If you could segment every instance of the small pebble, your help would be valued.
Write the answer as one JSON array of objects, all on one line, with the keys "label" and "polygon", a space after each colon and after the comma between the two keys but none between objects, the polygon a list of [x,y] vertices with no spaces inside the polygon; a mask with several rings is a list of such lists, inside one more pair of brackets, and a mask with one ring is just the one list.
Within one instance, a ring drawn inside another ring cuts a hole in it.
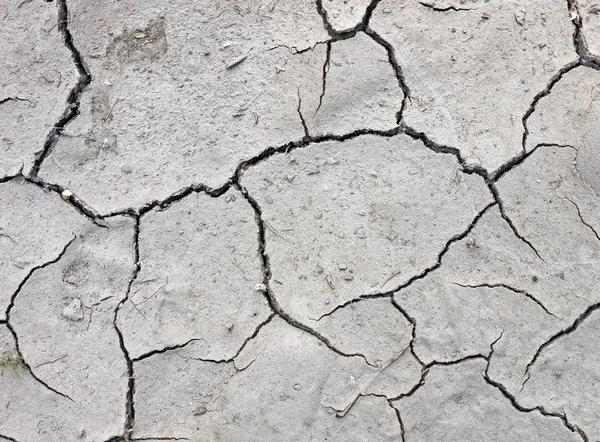
[{"label": "small pebble", "polygon": [[69,200],[73,194],[72,193],[70,190],[66,189],[61,193],[62,200]]}]

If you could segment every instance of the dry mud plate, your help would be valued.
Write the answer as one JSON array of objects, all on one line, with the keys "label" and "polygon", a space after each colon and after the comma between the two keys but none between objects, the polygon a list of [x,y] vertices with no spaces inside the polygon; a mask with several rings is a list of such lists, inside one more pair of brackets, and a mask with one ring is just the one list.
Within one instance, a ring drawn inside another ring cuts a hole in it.
[{"label": "dry mud plate", "polygon": [[329,442],[600,441],[600,3],[589,0],[221,0],[97,0],[6,0],[0,3],[0,336],[0,442],[116,442],[181,440],[199,442]]}]

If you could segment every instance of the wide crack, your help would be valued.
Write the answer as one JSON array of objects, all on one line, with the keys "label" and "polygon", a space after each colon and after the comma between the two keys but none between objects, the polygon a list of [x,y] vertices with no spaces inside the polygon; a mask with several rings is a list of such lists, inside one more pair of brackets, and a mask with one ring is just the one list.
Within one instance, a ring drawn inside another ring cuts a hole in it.
[{"label": "wide crack", "polygon": [[67,5],[67,0],[57,0],[58,14],[58,28],[63,38],[63,42],[70,52],[79,75],[79,79],[74,87],[70,92],[67,98],[67,106],[63,114],[48,135],[41,152],[37,154],[33,165],[28,175],[29,179],[34,182],[38,182],[38,174],[43,162],[48,156],[60,137],[65,126],[79,114],[80,101],[83,90],[91,83],[91,75],[83,63],[83,57],[74,45],[72,36],[68,28],[69,20],[69,15]]}]

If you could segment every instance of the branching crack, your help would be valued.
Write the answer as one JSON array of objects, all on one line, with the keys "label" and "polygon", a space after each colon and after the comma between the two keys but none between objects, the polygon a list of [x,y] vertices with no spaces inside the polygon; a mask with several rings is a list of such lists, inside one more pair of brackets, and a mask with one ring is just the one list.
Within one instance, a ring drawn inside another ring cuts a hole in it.
[{"label": "branching crack", "polygon": [[367,28],[372,15],[375,9],[381,0],[372,0],[365,10],[365,14],[363,15],[362,20],[353,27],[349,29],[338,31],[333,27],[329,21],[328,13],[324,7],[322,0],[316,0],[317,11],[323,20],[324,29],[326,30],[332,41],[336,41],[348,39],[354,37],[359,31],[363,31]]},{"label": "branching crack", "polygon": [[529,118],[534,112],[536,109],[537,105],[542,98],[549,95],[554,87],[561,79],[564,75],[580,65],[579,60],[568,64],[560,69],[550,80],[545,89],[538,93],[534,98],[528,109],[522,118],[523,133],[522,140],[522,152],[527,152],[526,144],[529,133],[527,122]]},{"label": "branching crack", "polygon": [[91,75],[83,63],[83,58],[77,49],[74,45],[72,36],[68,28],[69,17],[67,5],[67,0],[57,0],[58,12],[58,29],[62,36],[65,45],[71,53],[74,62],[79,75],[79,79],[74,87],[70,92],[67,98],[67,107],[58,121],[48,135],[45,142],[42,150],[37,154],[28,178],[34,182],[38,182],[38,174],[43,162],[47,158],[60,136],[65,126],[79,114],[80,99],[83,91],[91,82]]},{"label": "branching crack", "polygon": [[373,366],[363,354],[357,353],[345,353],[338,349],[326,338],[310,327],[300,322],[287,313],[282,309],[270,288],[270,280],[272,275],[270,268],[269,256],[266,252],[266,245],[265,224],[262,218],[262,210],[256,201],[249,194],[247,190],[238,183],[236,183],[236,187],[253,209],[255,213],[255,218],[258,228],[258,238],[259,246],[258,250],[261,261],[263,272],[264,295],[272,311],[291,326],[303,331],[313,336],[338,355],[346,357],[359,357],[363,359],[367,365]]},{"label": "branching crack", "polygon": [[523,295],[532,301],[540,307],[547,314],[559,319],[556,315],[549,311],[544,305],[544,304],[531,294],[524,290],[515,288],[506,284],[500,283],[492,284],[486,283],[473,285],[469,285],[452,282],[456,285],[465,288],[503,288],[511,291],[515,293]]},{"label": "branching crack", "polygon": [[113,319],[113,327],[118,336],[119,344],[127,365],[128,387],[126,397],[126,416],[124,426],[124,437],[126,441],[132,435],[134,430],[135,414],[134,400],[135,390],[135,382],[133,362],[125,345],[124,337],[118,326],[117,321],[118,314],[124,303],[128,301],[132,285],[137,278],[141,269],[139,247],[140,221],[140,215],[131,215],[134,220],[134,267],[128,283],[125,296],[121,300],[115,309]]},{"label": "branching crack", "polygon": [[[232,363],[239,355],[250,341],[255,338],[263,327],[272,321],[276,314],[272,313],[267,319],[259,324],[251,335],[245,339],[243,343],[233,356],[230,358],[218,360],[206,359],[201,359],[202,361],[215,363],[219,364],[224,363]],[[192,338],[184,343],[165,347],[158,350],[153,350],[142,355],[132,359],[133,363],[139,362],[156,355],[183,348],[189,344],[201,340],[198,338]]]},{"label": "branching crack", "polygon": [[499,208],[502,217],[507,223],[513,232],[516,237],[527,245],[536,255],[541,261],[545,262],[545,261],[531,242],[521,235],[512,221],[508,216],[505,211],[503,203],[499,195],[499,192],[494,182],[489,181],[488,185],[495,198]]},{"label": "branching crack", "polygon": [[396,293],[408,287],[416,281],[423,279],[442,265],[443,258],[452,244],[463,239],[472,231],[479,221],[488,210],[497,204],[497,202],[492,202],[487,205],[478,213],[465,230],[449,239],[439,253],[436,263],[428,267],[418,274],[413,276],[407,281],[392,290],[373,294],[367,294],[361,295],[337,306],[330,311],[320,316],[317,320],[319,320],[336,312],[336,311],[355,303],[370,299],[391,297]]},{"label": "branching crack", "polygon": [[502,335],[495,342],[491,344],[491,350],[484,374],[484,379],[486,383],[494,387],[501,392],[504,397],[508,399],[512,406],[517,410],[524,413],[530,413],[536,411],[546,417],[553,418],[557,418],[561,420],[564,426],[572,432],[578,434],[584,442],[589,442],[589,440],[585,433],[577,426],[569,422],[565,413],[548,412],[543,406],[538,406],[531,408],[523,407],[516,399],[515,395],[511,394],[503,384],[492,379],[489,374],[491,358],[494,352],[494,345],[499,341]]},{"label": "branching crack", "polygon": [[15,341],[15,347],[19,358],[22,364],[29,372],[34,379],[51,391],[72,401],[74,400],[67,395],[62,393],[51,387],[34,373],[31,366],[26,361],[21,351],[17,334],[10,322],[10,316],[17,297],[25,285],[31,278],[35,272],[58,262],[65,254],[72,243],[78,238],[75,235],[63,248],[57,257],[56,257],[51,260],[32,268],[18,286],[14,293],[12,294],[10,302],[5,312],[6,319],[4,323],[12,334]]}]

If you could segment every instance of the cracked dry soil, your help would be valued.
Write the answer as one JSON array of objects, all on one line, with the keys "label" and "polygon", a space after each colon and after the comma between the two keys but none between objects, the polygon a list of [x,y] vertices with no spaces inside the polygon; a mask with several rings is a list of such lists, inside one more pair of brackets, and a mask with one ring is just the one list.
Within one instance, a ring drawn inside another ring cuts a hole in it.
[{"label": "cracked dry soil", "polygon": [[236,441],[600,441],[600,74],[600,4],[591,0],[289,0],[249,1],[17,0],[0,3],[2,50],[0,73],[0,440],[24,442]]}]

